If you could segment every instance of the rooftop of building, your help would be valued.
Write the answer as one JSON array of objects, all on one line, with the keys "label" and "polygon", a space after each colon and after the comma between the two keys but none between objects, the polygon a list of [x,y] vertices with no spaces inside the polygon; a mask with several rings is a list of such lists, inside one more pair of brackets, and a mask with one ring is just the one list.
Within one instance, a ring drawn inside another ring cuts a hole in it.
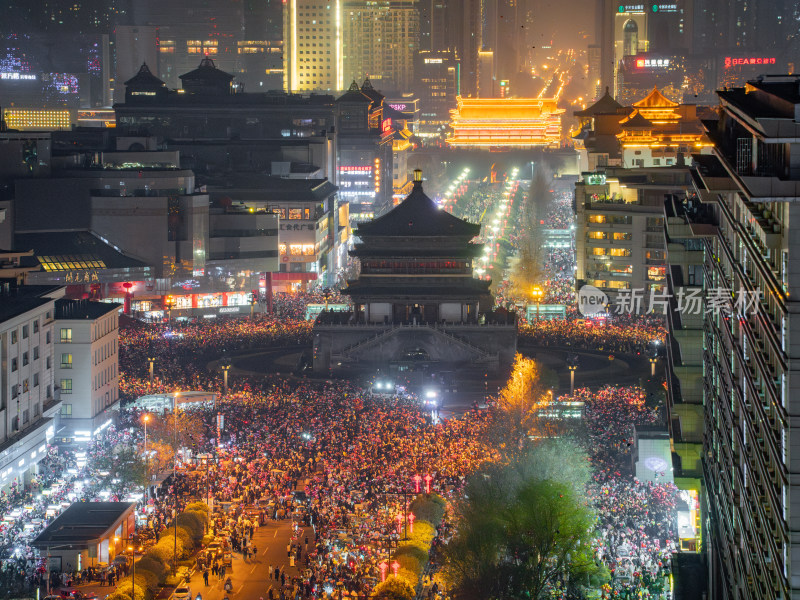
[{"label": "rooftop of building", "polygon": [[770,77],[765,76],[755,80],[748,81],[745,87],[733,88],[718,91],[717,93],[722,102],[732,104],[753,119],[795,119],[795,105],[800,104],[800,75]]},{"label": "rooftop of building", "polygon": [[634,110],[629,116],[621,120],[620,123],[623,129],[627,129],[632,130],[636,129],[641,130],[649,130],[653,128],[654,124],[643,116],[638,110]]},{"label": "rooftop of building", "polygon": [[217,187],[216,192],[222,192],[226,189],[233,190],[259,190],[261,194],[261,201],[269,203],[280,202],[308,202],[319,203],[324,201],[339,189],[326,178],[299,179],[276,177],[268,175],[249,173],[238,173],[232,180],[225,176],[203,178],[206,185]]},{"label": "rooftop of building", "polygon": [[399,204],[387,213],[371,221],[359,224],[356,235],[365,236],[412,237],[423,236],[477,236],[480,232],[481,226],[458,218],[442,209],[423,192],[421,171],[417,170],[415,174],[414,186],[410,194]]},{"label": "rooftop of building", "polygon": [[152,74],[146,62],[143,62],[137,74],[123,84],[127,87],[161,87],[166,86],[164,82]]},{"label": "rooftop of building", "polygon": [[[197,68],[180,76],[184,89],[173,90],[165,88],[164,83],[153,74],[144,62],[140,68],[139,72],[124,84],[128,91],[142,90],[149,93],[142,95],[126,95],[126,102],[115,104],[114,110],[130,107],[146,106],[151,111],[154,106],[165,107],[216,105],[276,106],[334,106],[334,96],[326,94],[314,94],[306,95],[285,93],[277,90],[255,93],[237,92],[230,87],[234,76],[216,67],[212,59],[205,57]],[[224,89],[226,93],[209,93],[210,89]],[[156,96],[150,94],[154,89],[158,91]]]},{"label": "rooftop of building", "polygon": [[45,271],[66,271],[73,272],[77,270],[147,268],[147,264],[125,254],[120,250],[90,231],[49,231],[51,232],[20,233],[15,236],[16,247],[33,249],[35,256]]},{"label": "rooftop of building", "polygon": [[42,306],[52,301],[54,297],[60,289],[60,286],[38,285],[17,286],[10,282],[0,283],[0,323],[11,319]]},{"label": "rooftop of building", "polygon": [[89,319],[94,320],[113,312],[117,311],[121,305],[120,304],[103,302],[95,302],[87,300],[75,300],[63,298],[56,301],[55,306],[55,318],[62,320],[82,320]]},{"label": "rooftop of building", "polygon": [[643,108],[647,109],[652,108],[673,108],[679,106],[679,103],[671,101],[662,94],[658,88],[654,86],[653,90],[643,99],[633,103],[633,107],[638,108]]},{"label": "rooftop of building", "polygon": [[223,105],[253,107],[286,107],[293,110],[301,107],[324,108],[332,108],[334,104],[334,96],[324,94],[313,94],[307,95],[272,92],[257,93],[241,92],[225,95],[186,94],[171,90],[165,97],[157,100],[140,103],[133,101],[114,105],[114,109],[117,110],[142,106],[151,111],[154,107],[177,108],[188,106],[198,107]]},{"label": "rooftop of building", "polygon": [[214,61],[207,56],[201,60],[198,68],[179,76],[182,82],[193,81],[202,81],[212,83],[223,83],[227,84],[233,80],[234,76],[216,67]]},{"label": "rooftop of building", "polygon": [[609,87],[607,86],[602,97],[590,106],[583,110],[573,112],[574,116],[581,118],[592,117],[598,114],[616,114],[622,107],[610,94]]},{"label": "rooftop of building", "polygon": [[692,159],[696,168],[705,176],[712,177],[727,178],[729,175],[717,156],[708,154],[701,154],[692,154]]},{"label": "rooftop of building", "polygon": [[459,96],[457,100],[457,109],[454,113],[454,120],[467,123],[474,121],[514,120],[529,121],[553,115],[562,114],[565,110],[557,107],[557,98],[504,98],[500,99],[484,98],[463,98]]},{"label": "rooftop of building", "polygon": [[118,525],[120,521],[133,511],[136,503],[126,502],[75,502],[56,518],[30,545],[37,547],[50,547],[61,544],[73,544],[78,545],[98,540],[112,528]]}]

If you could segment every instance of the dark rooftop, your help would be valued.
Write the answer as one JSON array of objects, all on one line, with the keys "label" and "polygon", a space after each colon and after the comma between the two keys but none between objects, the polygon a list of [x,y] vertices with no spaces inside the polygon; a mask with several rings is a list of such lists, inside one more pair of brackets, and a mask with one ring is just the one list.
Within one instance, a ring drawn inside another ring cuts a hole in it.
[{"label": "dark rooftop", "polygon": [[577,117],[590,117],[599,114],[614,114],[623,107],[610,94],[608,86],[606,86],[604,95],[596,102],[592,105],[581,111],[576,111],[572,114]]},{"label": "dark rooftop", "polygon": [[[106,268],[111,269],[134,268],[147,268],[147,264],[124,254],[89,231],[58,231],[56,232],[26,233],[16,235],[15,242],[16,247],[33,249],[36,256],[45,271],[69,271]],[[74,266],[66,265],[70,261]]]},{"label": "dark rooftop", "polygon": [[46,304],[52,300],[49,296],[58,290],[59,286],[40,285],[32,286],[28,286],[0,285],[0,322],[3,322],[35,309]]},{"label": "dark rooftop", "polygon": [[347,92],[335,100],[337,103],[344,102],[360,102],[365,104],[369,104],[373,102],[373,99],[371,98],[360,89],[356,81],[354,79]]},{"label": "dark rooftop", "polygon": [[221,82],[226,83],[231,81],[234,76],[217,68],[212,59],[206,57],[202,59],[198,68],[185,74],[178,76],[184,82],[194,80],[200,80],[217,83]]},{"label": "dark rooftop", "polygon": [[162,87],[166,84],[154,75],[152,73],[146,63],[143,63],[136,75],[123,84],[127,87]]},{"label": "dark rooftop", "polygon": [[93,320],[115,311],[118,310],[121,304],[83,300],[60,299],[55,302],[55,318],[63,320],[91,319]]},{"label": "dark rooftop", "polygon": [[794,106],[800,103],[800,80],[787,81],[783,79],[772,80],[768,79],[749,81],[746,87],[716,91],[721,100],[737,107],[753,119],[764,118],[773,118],[794,119]]},{"label": "dark rooftop", "polygon": [[229,186],[227,178],[205,177],[204,181],[210,186],[215,187],[215,192],[223,192],[227,189],[257,189],[262,194],[264,202],[310,202],[319,203],[324,201],[339,189],[327,179],[291,179],[258,174],[241,173],[237,175]]},{"label": "dark rooftop", "polygon": [[82,545],[99,539],[111,529],[118,525],[121,520],[135,507],[135,503],[129,502],[76,502],[69,507],[50,524],[30,545],[37,547],[45,547],[53,545]]},{"label": "dark rooftop", "polygon": [[374,102],[379,103],[386,97],[375,89],[370,80],[368,76],[363,82],[361,88],[360,87],[361,92],[371,99]]},{"label": "dark rooftop", "polygon": [[720,161],[715,155],[701,154],[697,153],[691,155],[693,161],[698,171],[705,176],[710,177],[714,177],[725,178],[729,177],[728,173]]},{"label": "dark rooftop", "polygon": [[166,96],[158,100],[157,105],[149,101],[142,104],[134,97],[123,103],[114,104],[114,109],[137,108],[145,106],[147,111],[152,111],[154,107],[163,108],[190,106],[194,107],[227,105],[257,107],[287,107],[291,109],[311,108],[322,109],[331,109],[334,103],[334,96],[326,94],[314,94],[306,95],[277,92],[253,93],[248,92],[216,96],[212,95],[181,93],[170,89]]},{"label": "dark rooftop", "polygon": [[473,237],[479,235],[481,228],[479,224],[474,224],[456,217],[440,208],[424,193],[421,180],[415,180],[413,189],[406,199],[386,214],[371,221],[359,224],[356,236],[390,236],[405,237],[428,236],[468,236]]}]

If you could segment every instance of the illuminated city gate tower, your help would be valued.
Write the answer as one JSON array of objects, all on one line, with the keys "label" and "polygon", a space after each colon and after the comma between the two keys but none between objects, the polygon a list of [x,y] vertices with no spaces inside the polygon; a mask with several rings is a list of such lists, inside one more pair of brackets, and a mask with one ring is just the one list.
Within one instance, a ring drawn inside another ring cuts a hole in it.
[{"label": "illuminated city gate tower", "polygon": [[404,201],[385,215],[359,226],[355,234],[360,240],[351,254],[360,260],[361,270],[358,278],[349,282],[343,293],[352,297],[354,311],[346,313],[322,312],[314,327],[314,367],[317,372],[356,368],[389,368],[408,363],[425,363],[430,368],[456,369],[467,366],[477,366],[494,371],[511,363],[516,349],[516,322],[513,314],[494,312],[488,281],[473,278],[473,264],[484,248],[470,241],[480,233],[480,226],[460,219],[439,208],[422,190],[421,171],[415,171],[414,189]]}]

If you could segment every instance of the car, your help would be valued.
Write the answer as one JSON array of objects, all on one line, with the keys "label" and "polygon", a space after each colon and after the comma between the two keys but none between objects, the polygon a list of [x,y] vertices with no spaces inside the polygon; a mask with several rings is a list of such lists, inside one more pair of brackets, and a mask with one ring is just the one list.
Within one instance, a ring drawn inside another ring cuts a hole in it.
[{"label": "car", "polygon": [[191,592],[188,586],[183,585],[176,588],[172,595],[172,600],[192,600]]},{"label": "car", "polygon": [[211,542],[206,549],[207,555],[213,559],[219,557],[223,551],[223,547],[221,542],[217,540],[218,541]]}]

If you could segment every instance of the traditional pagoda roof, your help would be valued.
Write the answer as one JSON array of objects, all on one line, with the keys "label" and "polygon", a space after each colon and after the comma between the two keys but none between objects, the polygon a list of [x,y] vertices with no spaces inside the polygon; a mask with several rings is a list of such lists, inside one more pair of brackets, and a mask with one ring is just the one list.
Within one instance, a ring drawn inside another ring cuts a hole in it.
[{"label": "traditional pagoda roof", "polygon": [[609,88],[607,85],[604,95],[592,105],[581,111],[574,112],[574,116],[581,117],[591,117],[597,114],[615,114],[619,109],[623,108],[610,94]]},{"label": "traditional pagoda roof", "polygon": [[379,104],[386,97],[383,95],[374,88],[368,76],[361,85],[360,91],[374,102]]},{"label": "traditional pagoda roof", "polygon": [[198,68],[185,74],[178,76],[183,81],[187,80],[192,81],[201,81],[218,84],[223,82],[227,84],[234,78],[234,76],[217,68],[213,60],[209,56],[202,59]]},{"label": "traditional pagoda roof", "polygon": [[633,107],[640,108],[673,108],[679,106],[679,104],[668,99],[660,92],[656,86],[647,97],[637,102],[633,103]]},{"label": "traditional pagoda roof", "polygon": [[653,123],[647,119],[636,109],[633,113],[621,121],[622,128],[627,130],[634,129],[644,129],[649,130],[653,129]]},{"label": "traditional pagoda roof", "polygon": [[361,90],[354,79],[347,92],[337,99],[336,98],[336,103],[345,102],[354,102],[371,103],[374,101]]},{"label": "traditional pagoda roof", "polygon": [[422,187],[421,171],[415,171],[414,187],[406,199],[386,214],[371,221],[359,225],[356,234],[362,237],[376,236],[411,237],[423,236],[427,237],[440,236],[468,236],[473,237],[479,235],[481,228],[479,224],[474,224],[456,217],[438,207],[436,203],[425,194]]},{"label": "traditional pagoda roof", "polygon": [[154,76],[145,62],[143,62],[137,74],[123,84],[127,87],[135,87],[139,88],[152,87],[161,87],[165,86],[165,82]]}]

